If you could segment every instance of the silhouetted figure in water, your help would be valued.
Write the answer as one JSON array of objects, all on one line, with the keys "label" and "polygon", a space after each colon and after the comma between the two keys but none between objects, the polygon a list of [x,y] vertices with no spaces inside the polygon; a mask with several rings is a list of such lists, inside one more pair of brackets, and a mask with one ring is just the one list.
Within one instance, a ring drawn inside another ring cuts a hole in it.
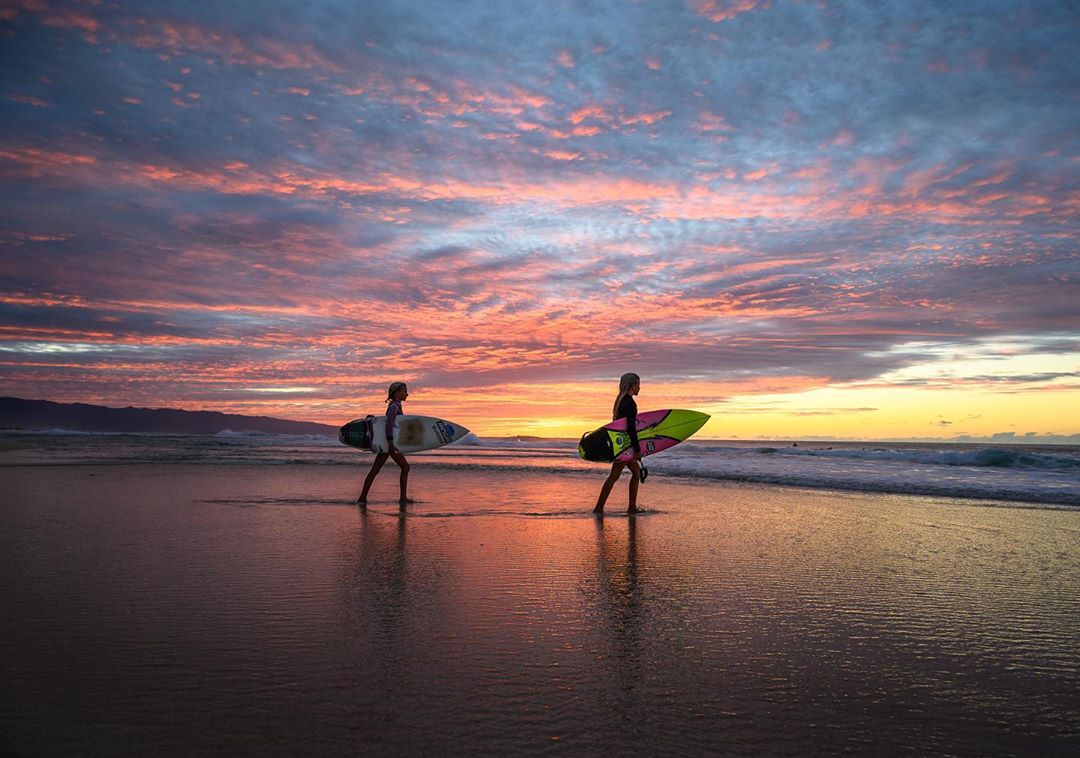
[{"label": "silhouetted figure in water", "polygon": [[625,468],[629,468],[632,476],[629,486],[629,502],[628,513],[637,513],[637,496],[642,467],[640,461],[642,456],[636,428],[637,416],[637,407],[634,397],[640,390],[640,378],[635,373],[626,373],[621,377],[619,392],[613,407],[613,419],[626,418],[626,428],[634,453],[633,461],[614,461],[609,476],[603,485],[596,505],[593,510],[593,514],[603,514],[605,504],[613,487]]},{"label": "silhouetted figure in water", "polygon": [[401,506],[413,502],[407,495],[408,476],[410,465],[405,456],[396,447],[393,440],[394,423],[397,417],[403,413],[402,404],[408,397],[407,385],[403,382],[398,381],[391,384],[388,390],[386,422],[385,427],[388,452],[377,453],[371,468],[365,480],[362,491],[357,501],[361,508],[366,508],[368,493],[375,478],[388,458],[392,458],[400,470],[400,491],[399,502]]}]

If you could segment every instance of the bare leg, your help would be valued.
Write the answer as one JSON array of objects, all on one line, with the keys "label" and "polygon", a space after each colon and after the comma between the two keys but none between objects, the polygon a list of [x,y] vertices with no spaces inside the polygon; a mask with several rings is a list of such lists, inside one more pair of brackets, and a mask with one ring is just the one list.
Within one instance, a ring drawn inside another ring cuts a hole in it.
[{"label": "bare leg", "polygon": [[604,511],[604,506],[613,487],[618,480],[626,464],[622,462],[617,461],[612,464],[611,472],[603,485],[596,505],[593,510],[593,514],[602,514]]},{"label": "bare leg", "polygon": [[412,501],[407,496],[408,477],[410,469],[410,465],[404,455],[399,452],[389,454],[400,469],[399,484],[399,502],[402,506]]},{"label": "bare leg", "polygon": [[631,472],[631,478],[629,486],[629,502],[628,513],[637,513],[637,499],[640,476],[641,465],[639,461],[633,460],[627,464]]},{"label": "bare leg", "polygon": [[378,453],[365,480],[362,491],[357,501],[362,507],[366,507],[368,493],[375,478],[381,469],[388,457],[388,453]]}]

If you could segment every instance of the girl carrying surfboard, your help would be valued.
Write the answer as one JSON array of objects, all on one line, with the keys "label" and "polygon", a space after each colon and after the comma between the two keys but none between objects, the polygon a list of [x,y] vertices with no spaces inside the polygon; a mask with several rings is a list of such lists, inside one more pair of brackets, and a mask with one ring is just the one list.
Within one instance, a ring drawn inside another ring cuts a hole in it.
[{"label": "girl carrying surfboard", "polygon": [[640,461],[642,454],[636,430],[637,418],[637,407],[634,397],[640,392],[640,377],[636,374],[628,371],[620,379],[619,392],[613,407],[613,420],[626,418],[626,428],[633,451],[633,458],[628,461],[614,461],[609,476],[602,486],[597,503],[593,510],[593,514],[603,514],[606,501],[613,487],[618,480],[624,468],[629,468],[632,476],[629,486],[629,502],[628,513],[637,513],[637,496],[642,467]]},{"label": "girl carrying surfboard", "polygon": [[372,466],[365,480],[362,491],[357,501],[361,508],[366,508],[368,492],[375,478],[388,458],[392,458],[401,471],[399,480],[400,492],[399,502],[402,507],[413,501],[407,497],[408,477],[410,466],[406,458],[395,445],[393,438],[394,422],[403,412],[401,404],[407,399],[409,393],[405,382],[396,381],[391,384],[388,390],[388,404],[385,427],[388,452],[378,452]]}]

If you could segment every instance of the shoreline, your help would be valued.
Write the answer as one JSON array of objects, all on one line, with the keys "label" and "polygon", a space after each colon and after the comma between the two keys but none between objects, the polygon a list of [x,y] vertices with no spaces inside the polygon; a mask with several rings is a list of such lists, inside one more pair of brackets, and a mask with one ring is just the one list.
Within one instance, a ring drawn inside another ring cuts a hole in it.
[{"label": "shoreline", "polygon": [[[705,486],[740,485],[790,489],[812,493],[832,493],[938,499],[982,505],[986,507],[1039,509],[1073,511],[1080,510],[1080,491],[1049,494],[1037,498],[1021,493],[1009,493],[1004,496],[977,492],[960,493],[927,485],[913,490],[910,486],[881,484],[873,489],[832,479],[823,483],[787,481],[782,476],[710,475],[669,475],[654,466],[651,482],[680,482]],[[149,467],[194,467],[201,466],[243,469],[276,469],[291,467],[303,470],[342,469],[354,467],[366,473],[371,456],[352,461],[321,463],[247,461],[239,462],[217,462],[202,460],[174,460],[156,461],[134,460],[48,461],[5,461],[2,454],[32,449],[27,447],[7,448],[0,447],[0,469],[36,468]],[[577,468],[538,465],[520,466],[501,464],[453,463],[439,460],[440,456],[421,453],[410,456],[414,471],[426,469],[448,472],[460,471],[479,475],[496,472],[512,472],[562,477],[590,478],[602,483],[606,469],[597,468],[593,471]],[[390,466],[381,476],[394,475],[396,469]]]},{"label": "shoreline", "polygon": [[[784,448],[796,445],[824,446],[831,445],[854,446],[894,445],[913,446],[975,446],[998,447],[1063,448],[1080,446],[1080,433],[1076,434],[1044,435],[1003,440],[988,438],[808,438],[789,437],[781,438],[734,438],[694,436],[686,442],[701,444],[760,445]],[[81,435],[85,436],[104,435],[206,437],[237,435],[244,436],[318,437],[337,443],[337,434],[301,434],[225,428],[215,431],[193,433],[178,431],[141,431],[98,429],[71,429],[63,427],[0,427],[0,435]],[[557,442],[576,447],[579,437],[548,437],[532,435],[482,435],[469,433],[481,441]],[[287,421],[290,423],[314,423],[318,422]],[[458,447],[467,447],[468,443],[457,443]]]}]

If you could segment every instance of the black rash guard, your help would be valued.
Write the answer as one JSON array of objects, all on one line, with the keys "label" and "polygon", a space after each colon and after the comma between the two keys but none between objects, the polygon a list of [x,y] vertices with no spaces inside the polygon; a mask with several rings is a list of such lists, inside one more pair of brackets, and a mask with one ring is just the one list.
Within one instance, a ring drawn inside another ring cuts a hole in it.
[{"label": "black rash guard", "polygon": [[630,438],[632,447],[636,455],[640,453],[640,446],[637,434],[636,426],[637,418],[637,405],[632,395],[625,394],[619,403],[616,414],[616,418],[627,418],[626,428]]}]

